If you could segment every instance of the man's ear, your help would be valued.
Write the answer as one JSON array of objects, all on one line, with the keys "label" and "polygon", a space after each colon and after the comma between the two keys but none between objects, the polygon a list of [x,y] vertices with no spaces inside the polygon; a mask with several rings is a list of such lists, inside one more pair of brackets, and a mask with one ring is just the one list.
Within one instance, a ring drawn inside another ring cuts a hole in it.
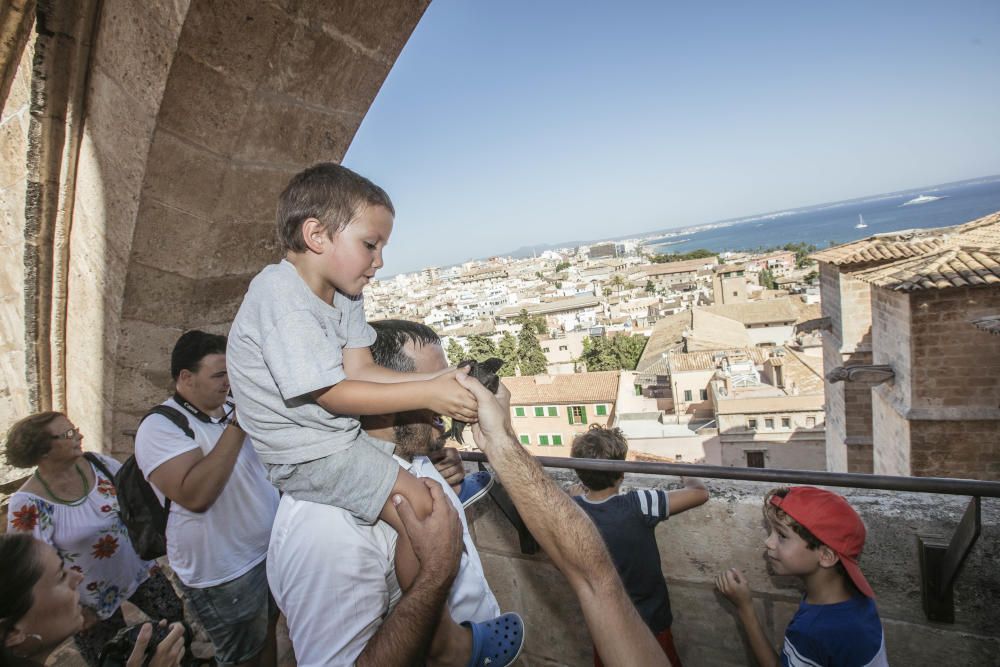
[{"label": "man's ear", "polygon": [[9,649],[21,645],[27,638],[27,636],[21,628],[16,623],[7,634],[4,640],[4,646]]},{"label": "man's ear", "polygon": [[320,254],[326,246],[331,240],[331,236],[328,234],[327,227],[317,219],[312,217],[306,219],[302,224],[300,231],[303,236],[303,240],[306,247],[309,251]]},{"label": "man's ear", "polygon": [[826,545],[822,545],[819,547],[820,555],[820,559],[819,564],[821,567],[830,568],[835,566],[840,560],[840,556]]}]

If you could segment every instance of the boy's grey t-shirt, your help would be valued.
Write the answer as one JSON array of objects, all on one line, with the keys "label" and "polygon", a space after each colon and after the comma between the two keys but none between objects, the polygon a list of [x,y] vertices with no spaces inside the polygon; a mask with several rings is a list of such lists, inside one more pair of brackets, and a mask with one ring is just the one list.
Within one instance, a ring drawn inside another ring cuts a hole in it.
[{"label": "boy's grey t-shirt", "polygon": [[365,319],[362,296],[353,299],[336,292],[332,307],[315,295],[288,261],[283,260],[278,264],[268,266],[254,278],[233,323],[228,340],[227,366],[241,427],[249,434],[262,461],[272,464],[293,464],[321,458],[346,448],[357,439],[361,424],[355,416],[333,415],[315,402],[310,393],[338,383],[346,378],[343,368],[343,348],[369,347],[377,336]]}]

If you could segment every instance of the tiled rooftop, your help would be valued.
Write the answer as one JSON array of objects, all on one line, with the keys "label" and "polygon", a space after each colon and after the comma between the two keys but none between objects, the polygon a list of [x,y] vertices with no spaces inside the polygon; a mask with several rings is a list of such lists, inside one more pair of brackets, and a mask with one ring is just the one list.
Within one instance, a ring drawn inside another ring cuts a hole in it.
[{"label": "tiled rooftop", "polygon": [[859,279],[886,289],[901,291],[912,291],[958,287],[1000,285],[1000,212],[957,226],[876,236],[815,253],[813,259],[844,267],[852,266],[857,268],[851,273]]},{"label": "tiled rooftop", "polygon": [[761,365],[769,357],[770,351],[764,348],[753,346],[742,347],[711,351],[677,352],[670,352],[669,357],[671,366],[674,372],[687,372],[711,370],[719,367],[720,362],[723,357],[739,354],[745,355],[757,366]]},{"label": "tiled rooftop", "polygon": [[794,323],[798,318],[798,313],[787,298],[781,298],[756,301],[716,305],[705,307],[706,311],[749,325],[784,323]]},{"label": "tiled rooftop", "polygon": [[599,403],[612,403],[616,400],[620,376],[619,371],[600,371],[591,373],[505,377],[501,379],[511,394],[511,405],[517,405]]}]

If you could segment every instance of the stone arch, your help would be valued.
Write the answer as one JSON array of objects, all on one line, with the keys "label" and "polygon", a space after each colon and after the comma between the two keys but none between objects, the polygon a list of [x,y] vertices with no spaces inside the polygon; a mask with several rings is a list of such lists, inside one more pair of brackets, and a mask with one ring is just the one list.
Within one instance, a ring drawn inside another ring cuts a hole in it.
[{"label": "stone arch", "polygon": [[169,350],[180,331],[196,327],[225,332],[253,273],[278,258],[272,223],[275,198],[291,174],[318,160],[341,161],[369,106],[430,0],[348,0],[329,4],[296,0],[176,0],[164,4],[105,1],[100,3],[86,79],[85,110],[78,149],[71,159],[75,170],[66,282],[62,289],[66,305],[62,338],[54,328],[50,346],[64,362],[65,393],[56,391],[51,403],[66,408],[88,435],[90,444],[122,454],[132,448],[123,431],[134,426],[138,414],[169,392]]}]

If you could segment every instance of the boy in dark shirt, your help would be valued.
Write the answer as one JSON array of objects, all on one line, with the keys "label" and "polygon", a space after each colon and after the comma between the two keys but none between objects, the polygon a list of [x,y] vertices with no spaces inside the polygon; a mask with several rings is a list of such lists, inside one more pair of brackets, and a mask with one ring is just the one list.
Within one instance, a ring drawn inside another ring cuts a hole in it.
[{"label": "boy in dark shirt", "polygon": [[786,666],[888,667],[883,632],[874,600],[874,593],[856,562],[864,545],[866,532],[862,520],[842,496],[819,488],[800,486],[769,491],[764,501],[764,514],[769,526],[769,535],[765,542],[768,568],[773,574],[797,576],[805,583],[806,592],[795,615],[786,630],[780,660],[756,617],[749,587],[744,574],[734,567],[716,577],[717,588],[734,603],[758,663],[763,667]]},{"label": "boy in dark shirt", "polygon": [[[660,490],[640,490],[619,494],[624,474],[608,472],[578,470],[577,474],[587,491],[575,499],[595,523],[605,542],[626,589],[640,615],[658,639],[673,667],[681,667],[670,630],[672,619],[669,597],[654,532],[657,525],[669,517],[705,503],[710,495],[698,478],[681,478],[685,488],[668,492]],[[620,429],[608,429],[595,425],[588,431],[575,437],[571,452],[573,458],[624,460],[629,447]],[[602,667],[600,656],[595,652],[595,667]]]}]

